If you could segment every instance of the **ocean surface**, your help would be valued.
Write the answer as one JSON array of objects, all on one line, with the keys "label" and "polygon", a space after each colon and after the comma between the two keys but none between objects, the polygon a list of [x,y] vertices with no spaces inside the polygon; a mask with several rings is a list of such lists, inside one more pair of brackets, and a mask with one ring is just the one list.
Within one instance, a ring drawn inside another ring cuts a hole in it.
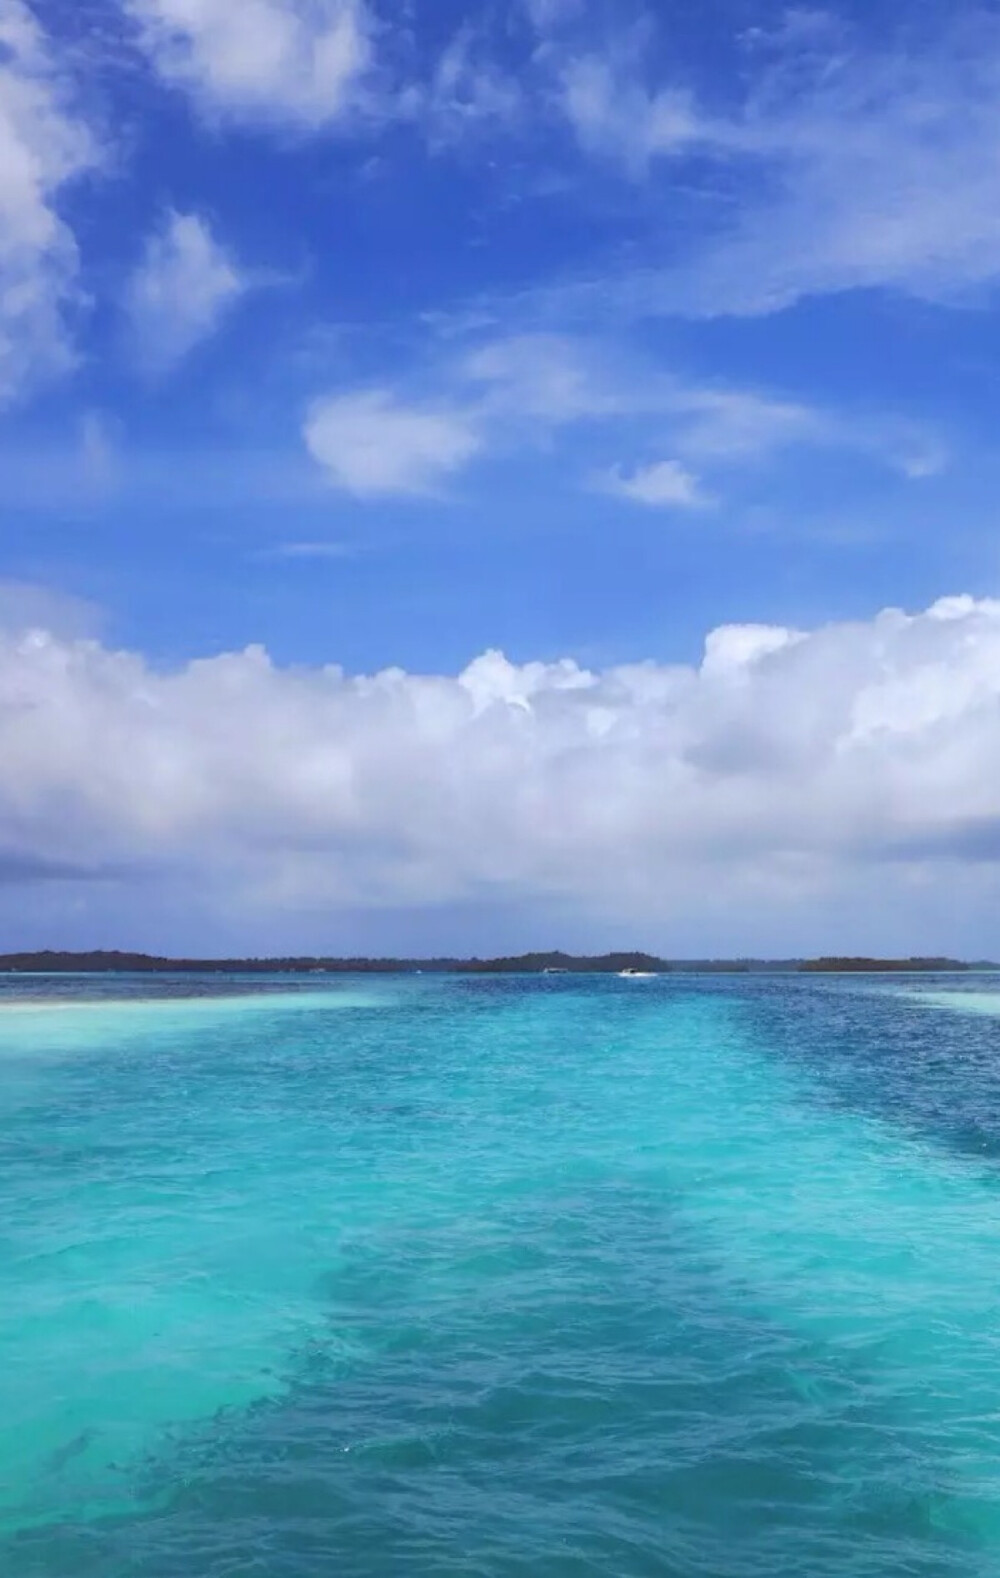
[{"label": "ocean surface", "polygon": [[676,977],[639,981],[586,977],[0,977],[0,1571],[4,1578],[321,1578],[960,1578],[1000,1574],[1000,977]]}]

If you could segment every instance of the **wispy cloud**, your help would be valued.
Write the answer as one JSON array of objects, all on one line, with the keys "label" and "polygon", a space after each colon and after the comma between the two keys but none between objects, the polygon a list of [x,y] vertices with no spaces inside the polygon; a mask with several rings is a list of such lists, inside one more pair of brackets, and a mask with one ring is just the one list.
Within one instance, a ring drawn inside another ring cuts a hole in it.
[{"label": "wispy cloud", "polygon": [[[424,370],[419,383],[436,391],[433,400],[386,388],[347,391],[315,402],[305,428],[306,445],[337,486],[364,498],[389,493],[425,493],[484,452],[513,456],[551,442],[566,429],[586,428],[624,456],[658,455],[656,461],[622,462],[599,475],[598,487],[646,504],[706,507],[739,469],[759,465],[795,448],[828,449],[867,457],[915,481],[938,474],[948,462],[948,451],[939,437],[919,425],[868,412],[859,415],[827,409],[762,389],[699,383],[599,339],[555,333],[514,333],[476,342],[463,353],[451,349]],[[703,483],[703,472],[711,473],[711,489]]]},{"label": "wispy cloud", "polygon": [[119,475],[118,450],[112,425],[104,414],[94,409],[84,412],[80,422],[79,437],[79,451],[80,473],[85,486],[99,494],[105,493],[113,487]]},{"label": "wispy cloud", "polygon": [[727,462],[758,458],[797,443],[815,444],[842,443],[849,447],[854,436],[826,413],[800,402],[778,399],[759,391],[693,386],[676,388],[672,405],[678,422],[678,439],[687,454],[708,461]]},{"label": "wispy cloud", "polygon": [[138,361],[155,374],[168,370],[213,333],[226,313],[249,287],[249,279],[215,237],[207,220],[198,215],[169,211],[162,226],[149,239],[142,262],[134,274],[127,293],[126,307]]},{"label": "wispy cloud", "polygon": [[38,21],[21,0],[0,0],[0,405],[7,402],[35,383],[72,365],[74,351],[63,311],[78,298],[78,254],[75,239],[60,213],[59,204],[67,186],[100,162],[98,141],[75,107],[73,85],[59,67]]},{"label": "wispy cloud", "polygon": [[331,561],[340,562],[355,557],[358,552],[357,546],[351,543],[325,540],[304,540],[283,542],[261,551],[256,557],[274,560],[309,561]]},{"label": "wispy cloud", "polygon": [[797,447],[837,450],[867,456],[915,482],[937,475],[947,467],[950,457],[948,447],[940,436],[921,424],[870,410],[857,414],[779,397],[767,391],[692,384],[676,384],[670,402],[674,423],[672,430],[674,444],[685,457],[704,465],[729,466],[764,461],[779,452]]},{"label": "wispy cloud", "polygon": [[454,35],[437,58],[426,86],[412,85],[406,90],[400,107],[424,125],[432,145],[438,147],[460,142],[469,132],[488,127],[493,131],[516,126],[527,114],[524,83],[497,62],[488,39],[467,22]]},{"label": "wispy cloud", "polygon": [[529,19],[538,32],[544,35],[576,17],[582,12],[585,0],[523,0],[524,9]]},{"label": "wispy cloud", "polygon": [[559,88],[563,109],[582,146],[588,151],[617,158],[634,176],[646,172],[653,156],[686,153],[699,144],[712,145],[720,134],[703,123],[690,91],[673,85],[651,92],[645,87],[629,52],[624,64],[617,67],[613,57],[588,54],[569,59],[563,68]]},{"label": "wispy cloud", "polygon": [[606,353],[581,337],[542,333],[514,333],[484,341],[472,349],[456,369],[457,378],[481,391],[484,408],[496,416],[558,425],[584,419],[614,416],[635,407],[635,395],[628,395],[616,370],[606,367]]},{"label": "wispy cloud", "polygon": [[743,103],[724,113],[710,113],[678,82],[650,86],[646,64],[626,54],[572,57],[562,67],[564,113],[586,152],[618,161],[626,173],[668,186],[674,179],[695,180],[689,156],[697,154],[703,183],[730,174],[728,216],[688,241],[690,261],[653,264],[621,283],[618,304],[632,311],[703,315],[768,313],[806,297],[863,288],[890,288],[935,301],[957,301],[1000,280],[1000,27],[986,18],[954,25],[931,45],[883,54],[863,48],[840,24],[817,18],[812,27],[786,25],[774,35],[752,34],[745,75],[749,85]]}]

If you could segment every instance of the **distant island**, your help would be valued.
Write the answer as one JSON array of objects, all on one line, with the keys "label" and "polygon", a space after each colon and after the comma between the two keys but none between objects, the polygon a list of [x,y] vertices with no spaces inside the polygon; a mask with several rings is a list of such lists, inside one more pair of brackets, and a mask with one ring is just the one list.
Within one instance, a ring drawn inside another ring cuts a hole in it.
[{"label": "distant island", "polygon": [[355,973],[460,973],[464,974],[579,973],[613,974],[625,969],[661,973],[843,973],[946,972],[1000,969],[990,961],[970,962],[938,957],[914,957],[903,959],[835,956],[812,959],[667,960],[642,952],[617,952],[596,956],[576,956],[557,951],[487,959],[446,957],[419,959],[352,957],[286,957],[209,959],[164,957],[117,951],[72,952],[47,950],[0,955],[0,973],[267,973],[324,974]]}]

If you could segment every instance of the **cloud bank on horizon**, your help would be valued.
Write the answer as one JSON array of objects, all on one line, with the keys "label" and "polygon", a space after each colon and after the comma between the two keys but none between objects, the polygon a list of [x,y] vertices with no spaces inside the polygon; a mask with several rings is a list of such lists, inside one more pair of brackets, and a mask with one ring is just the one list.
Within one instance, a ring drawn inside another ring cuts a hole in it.
[{"label": "cloud bank on horizon", "polygon": [[996,423],[1000,420],[1000,22],[977,4],[776,10],[717,0],[695,10],[554,0],[417,8],[385,0],[0,0],[0,801],[0,941],[132,942],[159,894],[154,946],[181,945],[195,909],[204,935],[272,947],[340,921],[407,948],[432,910],[441,945],[460,947],[469,914],[482,914],[481,946],[616,935],[684,951],[794,951],[809,920],[808,947],[1000,951],[995,923],[998,607]]},{"label": "cloud bank on horizon", "polygon": [[804,631],[763,626],[720,627],[708,635],[700,665],[631,664],[593,672],[571,660],[517,664],[488,651],[455,676],[277,666],[259,646],[164,672],[93,639],[11,629],[0,648],[0,868],[11,882],[29,873],[70,888],[102,882],[151,894],[178,881],[196,910],[209,899],[265,935],[283,912],[422,909],[492,899],[502,906],[550,905],[586,916],[595,937],[613,920],[651,935],[705,934],[734,905],[753,917],[752,934],[772,948],[789,910],[803,917],[807,946],[821,946],[829,903],[857,902],[856,936],[890,944],[940,884],[969,898],[1000,854],[1000,601],[942,600],[917,616],[889,609],[870,621]]}]

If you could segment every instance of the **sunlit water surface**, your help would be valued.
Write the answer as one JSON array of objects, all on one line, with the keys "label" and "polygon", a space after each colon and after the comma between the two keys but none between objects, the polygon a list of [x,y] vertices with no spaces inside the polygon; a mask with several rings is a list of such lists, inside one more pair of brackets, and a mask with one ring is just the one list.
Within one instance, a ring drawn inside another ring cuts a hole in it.
[{"label": "sunlit water surface", "polygon": [[1000,978],[579,978],[58,978],[0,977],[0,1570],[6,1578],[502,1578],[1000,1575]]}]

